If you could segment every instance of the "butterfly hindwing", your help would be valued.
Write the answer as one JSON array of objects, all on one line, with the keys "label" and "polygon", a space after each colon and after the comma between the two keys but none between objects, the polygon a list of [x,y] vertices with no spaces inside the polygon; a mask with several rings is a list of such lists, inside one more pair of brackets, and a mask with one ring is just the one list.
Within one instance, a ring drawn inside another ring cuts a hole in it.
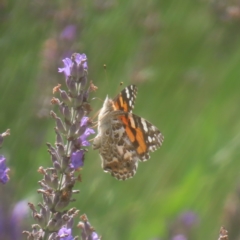
[{"label": "butterfly hindwing", "polygon": [[150,158],[149,153],[149,151],[154,151],[161,146],[164,138],[160,131],[152,124],[143,118],[131,113],[127,113],[123,114],[119,114],[119,118],[122,123],[123,123],[127,137],[128,137],[141,161],[145,161],[149,159]]},{"label": "butterfly hindwing", "polygon": [[138,165],[138,156],[132,143],[129,139],[127,135],[125,127],[121,120],[118,119],[118,114],[116,114],[114,118],[111,119],[111,127],[106,132],[104,137],[102,143],[101,147],[99,151],[102,159],[102,166],[105,172],[110,172],[112,176],[113,176],[119,180],[125,180],[135,175]]}]

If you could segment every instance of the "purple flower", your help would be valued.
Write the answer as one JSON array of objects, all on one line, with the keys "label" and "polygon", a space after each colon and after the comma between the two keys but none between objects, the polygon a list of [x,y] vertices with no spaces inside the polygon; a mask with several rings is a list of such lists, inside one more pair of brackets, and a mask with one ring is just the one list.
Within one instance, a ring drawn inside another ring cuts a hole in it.
[{"label": "purple flower", "polygon": [[90,135],[95,133],[96,132],[92,129],[86,126],[88,126],[88,119],[90,118],[86,117],[83,117],[80,124],[81,128],[83,131],[82,135],[78,138],[79,142],[80,142],[81,146],[90,146],[90,144],[88,140],[87,139]]},{"label": "purple flower", "polygon": [[81,120],[80,126],[82,127],[87,126],[89,118],[87,117],[83,117]]},{"label": "purple flower", "polygon": [[93,228],[90,223],[89,223],[86,215],[85,214],[81,216],[80,215],[81,222],[79,222],[78,227],[82,230],[81,235],[82,238],[80,239],[87,240],[100,240],[100,238],[97,233],[93,230]]},{"label": "purple flower", "polygon": [[197,224],[198,222],[198,217],[194,212],[190,211],[185,211],[187,212],[183,212],[179,217],[180,221],[187,227],[191,227]]},{"label": "purple flower", "polygon": [[76,30],[77,30],[75,25],[67,25],[69,26],[65,27],[61,33],[60,37],[63,39],[70,40],[70,41],[75,39],[76,35]]},{"label": "purple flower", "polygon": [[72,235],[71,236],[71,231],[73,231],[69,228],[63,227],[59,230],[58,235],[59,236],[61,240],[72,240],[74,239]]},{"label": "purple flower", "polygon": [[71,69],[73,65],[73,63],[71,59],[70,58],[66,58],[62,60],[64,64],[64,68],[59,68],[59,71],[57,72],[64,72],[64,73],[66,77],[70,77],[71,73]]},{"label": "purple flower", "polygon": [[29,212],[29,207],[28,209],[27,201],[23,200],[21,201],[19,201],[14,207],[11,214],[11,222],[10,220],[11,226],[11,233],[12,239],[21,239],[22,225],[24,221],[27,217]]},{"label": "purple flower", "polygon": [[70,166],[72,168],[77,169],[83,166],[84,162],[84,150],[79,150],[77,151],[72,153],[71,157],[70,161],[71,159]]},{"label": "purple flower", "polygon": [[26,200],[24,200],[17,202],[17,203],[14,207],[12,211],[12,217],[13,221],[19,222],[22,221],[23,218],[27,217],[29,210],[28,205]]},{"label": "purple flower", "polygon": [[83,64],[83,68],[87,70],[88,69],[87,60],[86,54],[82,54],[76,53],[75,55],[75,59],[78,65]]},{"label": "purple flower", "polygon": [[13,208],[12,196],[12,192],[8,189],[4,189],[4,193],[3,195],[3,191],[0,191],[1,198],[0,209],[0,239],[23,239],[22,236],[22,228],[26,226],[26,222],[29,211],[28,212],[27,202],[23,200],[23,201],[18,202]]},{"label": "purple flower", "polygon": [[100,240],[100,239],[97,234],[96,232],[93,232],[90,237],[89,240]]},{"label": "purple flower", "polygon": [[180,234],[176,235],[171,239],[174,240],[187,240],[187,239],[184,235]]},{"label": "purple flower", "polygon": [[8,179],[9,181],[9,178],[7,174],[8,173],[10,169],[6,167],[5,160],[6,162],[6,158],[4,156],[0,155],[0,182],[4,184],[7,183]]},{"label": "purple flower", "polygon": [[[70,77],[72,75],[73,67],[75,66],[80,69],[78,70],[81,72],[82,72],[81,68],[84,68],[82,69],[87,70],[88,66],[87,65],[87,58],[85,54],[82,54],[77,53],[73,54],[75,61],[72,61],[72,59],[68,58],[63,59],[64,67],[58,69],[58,72],[64,72],[64,73],[66,77]],[[77,67],[75,64],[76,61]]]},{"label": "purple flower", "polygon": [[79,137],[80,144],[83,146],[90,146],[90,144],[88,140],[87,139],[89,135],[90,137],[90,135],[95,133],[95,132],[94,130],[90,128],[86,128],[85,132]]}]

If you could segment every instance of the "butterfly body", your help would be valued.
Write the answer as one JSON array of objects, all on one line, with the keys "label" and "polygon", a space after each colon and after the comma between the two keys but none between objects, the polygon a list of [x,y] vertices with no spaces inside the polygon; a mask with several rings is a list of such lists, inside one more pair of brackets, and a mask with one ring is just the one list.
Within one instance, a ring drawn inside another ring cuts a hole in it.
[{"label": "butterfly body", "polygon": [[110,172],[112,176],[113,176],[119,180],[125,180],[134,176],[138,166],[138,161],[145,161],[149,159],[149,151],[154,151],[162,145],[163,136],[158,129],[149,122],[142,118],[132,113],[137,92],[137,87],[134,85],[130,85],[121,91],[114,99],[106,98],[98,116],[98,133],[93,142],[93,148],[98,149],[102,160],[102,167],[106,172]]}]

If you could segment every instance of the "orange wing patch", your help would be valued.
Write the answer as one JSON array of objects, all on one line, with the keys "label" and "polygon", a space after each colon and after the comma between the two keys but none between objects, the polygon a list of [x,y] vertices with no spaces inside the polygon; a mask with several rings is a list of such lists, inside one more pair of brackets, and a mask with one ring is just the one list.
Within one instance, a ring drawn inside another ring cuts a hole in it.
[{"label": "orange wing patch", "polygon": [[119,118],[123,123],[125,127],[125,130],[131,142],[135,142],[136,140],[136,138],[130,127],[128,123],[128,119],[125,115],[121,115],[120,117],[119,115]]},{"label": "orange wing patch", "polygon": [[114,111],[119,110],[120,110],[120,106],[119,106],[118,102],[111,102],[114,104],[112,104]]},{"label": "orange wing patch", "polygon": [[136,128],[136,139],[139,145],[137,149],[137,153],[141,155],[142,154],[144,154],[147,150],[147,146],[144,140],[144,138],[142,130],[140,128]]},{"label": "orange wing patch", "polygon": [[115,110],[121,110],[125,112],[129,112],[129,108],[128,103],[124,101],[122,96],[121,95],[115,100],[117,101],[113,101],[114,109]]},{"label": "orange wing patch", "polygon": [[[133,127],[131,119],[133,118],[128,118],[127,116],[123,115],[122,115],[118,117],[123,123],[124,124],[126,133],[130,140],[133,144],[137,145],[137,149],[136,149],[138,154],[140,155],[145,154],[147,150],[147,146],[145,141],[144,138],[142,130],[134,125]],[[130,120],[130,125],[129,123]]]}]

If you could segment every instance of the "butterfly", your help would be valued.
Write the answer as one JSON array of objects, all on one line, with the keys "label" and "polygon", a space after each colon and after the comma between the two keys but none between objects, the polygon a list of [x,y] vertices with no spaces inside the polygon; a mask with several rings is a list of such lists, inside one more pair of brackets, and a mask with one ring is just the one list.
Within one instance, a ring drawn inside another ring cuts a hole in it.
[{"label": "butterfly", "polygon": [[111,175],[119,180],[125,180],[134,176],[138,166],[138,161],[145,161],[150,158],[149,151],[153,152],[162,145],[164,138],[161,132],[152,124],[146,120],[132,113],[137,93],[137,87],[134,85],[129,85],[122,90],[114,99],[111,99],[107,96],[99,113],[98,118],[98,133],[93,142],[93,149],[98,149],[102,160],[102,167],[105,172],[111,173]]}]

